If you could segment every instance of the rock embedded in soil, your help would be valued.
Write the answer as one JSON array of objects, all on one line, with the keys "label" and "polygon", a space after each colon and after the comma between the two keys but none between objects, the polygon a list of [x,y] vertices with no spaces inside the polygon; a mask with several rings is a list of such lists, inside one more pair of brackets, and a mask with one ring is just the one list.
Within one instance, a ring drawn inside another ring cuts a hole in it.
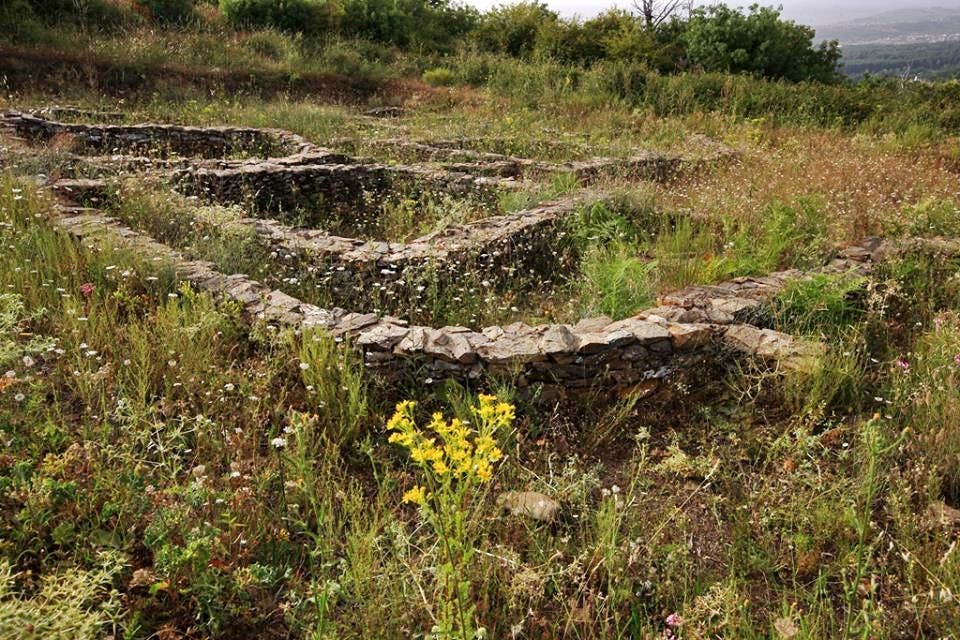
[{"label": "rock embedded in soil", "polygon": [[532,491],[509,491],[501,494],[497,499],[498,505],[507,510],[513,515],[530,518],[538,521],[549,522],[555,519],[561,508],[559,502],[543,493]]}]

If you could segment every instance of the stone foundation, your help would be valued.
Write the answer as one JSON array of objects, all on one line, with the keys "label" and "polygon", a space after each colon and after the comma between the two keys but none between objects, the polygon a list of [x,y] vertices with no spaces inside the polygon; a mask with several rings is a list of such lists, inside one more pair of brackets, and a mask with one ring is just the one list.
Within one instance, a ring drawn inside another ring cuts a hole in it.
[{"label": "stone foundation", "polygon": [[285,131],[239,127],[199,127],[157,124],[128,125],[112,124],[86,124],[64,123],[15,112],[0,113],[0,126],[13,130],[15,134],[36,144],[49,144],[55,142],[87,154],[140,154],[163,157],[172,155],[208,158],[220,158],[238,155],[269,155],[280,152],[286,155],[314,150],[313,145],[300,136]]},{"label": "stone foundation", "polygon": [[[416,326],[396,317],[314,306],[241,275],[220,273],[208,262],[186,259],[181,253],[90,208],[76,207],[77,203],[100,205],[115,195],[109,183],[92,179],[54,182],[52,189],[62,203],[53,222],[86,244],[114,245],[131,251],[144,260],[161,260],[197,289],[237,300],[250,319],[299,328],[319,327],[345,339],[362,351],[367,368],[388,380],[414,376],[432,379],[480,380],[503,375],[522,389],[538,386],[561,394],[596,389],[648,389],[678,372],[699,373],[737,357],[759,358],[784,367],[803,367],[822,347],[748,323],[789,281],[810,275],[793,270],[762,278],[743,278],[711,287],[691,287],[662,298],[659,306],[627,319],[591,318],[575,324],[530,325],[522,323],[482,328]],[[613,171],[628,178],[662,178],[677,170],[683,159],[648,153],[620,159],[601,158],[561,164],[532,161],[469,150],[463,142],[446,155],[474,166],[476,171],[453,171],[415,165],[358,164],[286,132],[232,127],[201,128],[166,125],[85,125],[60,123],[8,112],[0,123],[25,138],[50,145],[63,135],[99,157],[86,157],[95,162],[132,163],[145,152],[155,178],[171,180],[183,192],[219,202],[251,202],[260,210],[370,207],[371,198],[388,197],[409,188],[483,199],[517,182],[477,176],[496,164],[495,176],[519,168],[519,177],[536,172],[569,172],[584,184]],[[448,269],[453,280],[467,268],[495,279],[512,270],[553,274],[562,269],[563,252],[556,245],[560,222],[583,203],[583,195],[448,228],[404,244],[332,236],[316,230],[292,228],[257,216],[243,219],[265,242],[309,265],[321,264],[364,286],[403,287],[426,269]],[[859,273],[878,255],[876,246],[863,246],[861,255],[847,255],[829,269]],[[238,160],[227,156],[273,150],[287,155],[261,160]]]}]

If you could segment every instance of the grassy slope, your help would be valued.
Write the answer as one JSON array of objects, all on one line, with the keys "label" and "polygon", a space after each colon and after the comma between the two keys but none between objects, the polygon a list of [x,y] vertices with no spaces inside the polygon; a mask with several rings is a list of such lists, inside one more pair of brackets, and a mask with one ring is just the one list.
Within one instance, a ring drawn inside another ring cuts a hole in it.
[{"label": "grassy slope", "polygon": [[[4,176],[0,188],[0,351],[0,430],[0,570],[18,573],[8,586],[0,579],[0,610],[32,623],[36,637],[78,637],[80,632],[205,637],[408,637],[445,620],[446,589],[437,577],[448,556],[419,511],[400,499],[425,474],[388,440],[384,425],[397,399],[417,399],[423,420],[433,408],[468,419],[475,391],[411,380],[396,388],[371,379],[351,355],[322,335],[279,334],[240,322],[234,309],[177,287],[162,267],[122,253],[86,250],[51,230],[43,218],[49,205],[28,182]],[[551,408],[517,399],[508,383],[492,390],[517,405],[517,420],[499,436],[507,458],[498,463],[493,481],[472,495],[466,537],[478,551],[457,572],[489,637],[656,637],[669,630],[682,637],[921,637],[960,634],[960,562],[952,545],[956,524],[943,507],[959,500],[960,438],[955,427],[960,323],[954,263],[933,255],[895,263],[864,296],[828,280],[797,286],[775,307],[775,326],[824,338],[834,347],[813,375],[792,377],[761,370],[733,371],[713,389],[672,389],[678,404],[586,403]],[[960,234],[956,139],[938,140],[932,124],[885,135],[790,127],[699,112],[668,118],[624,105],[584,104],[584,92],[531,105],[528,97],[463,91],[452,101],[429,101],[390,124],[356,117],[351,110],[287,98],[126,96],[129,117],[198,123],[230,122],[289,127],[321,142],[337,136],[507,136],[527,152],[560,131],[574,131],[597,150],[630,143],[676,148],[698,132],[738,147],[741,162],[669,185],[629,189],[620,205],[579,217],[570,231],[583,245],[583,272],[547,313],[564,319],[600,311],[628,316],[661,289],[824,259],[823,248],[869,234]],[[562,518],[551,525],[504,514],[493,498],[505,489],[543,491],[562,502]],[[61,86],[59,99],[116,106],[111,98]],[[15,96],[13,105],[41,104],[49,94]],[[693,215],[693,222],[674,225],[649,222],[655,220]],[[42,579],[63,580],[68,598]]]}]

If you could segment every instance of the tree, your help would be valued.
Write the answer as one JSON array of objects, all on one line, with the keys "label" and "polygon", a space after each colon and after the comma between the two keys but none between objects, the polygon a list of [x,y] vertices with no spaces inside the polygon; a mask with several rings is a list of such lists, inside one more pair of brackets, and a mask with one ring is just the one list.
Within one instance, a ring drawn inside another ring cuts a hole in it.
[{"label": "tree", "polygon": [[484,14],[473,34],[474,39],[482,50],[507,54],[516,57],[528,56],[533,52],[542,31],[553,29],[559,20],[559,15],[549,9],[546,4],[533,0],[495,7]]},{"label": "tree", "polygon": [[649,30],[655,30],[662,24],[668,20],[683,7],[687,7],[688,11],[692,6],[692,0],[634,0],[634,6],[641,16],[648,31]]},{"label": "tree", "polygon": [[694,10],[688,25],[686,36],[687,54],[691,64],[704,70],[731,73],[749,73],[770,78],[798,81],[809,80],[831,82],[837,80],[840,51],[837,41],[821,43],[817,48],[812,44],[816,33],[812,28],[780,19],[781,10],[753,4],[747,13],[721,5]]}]

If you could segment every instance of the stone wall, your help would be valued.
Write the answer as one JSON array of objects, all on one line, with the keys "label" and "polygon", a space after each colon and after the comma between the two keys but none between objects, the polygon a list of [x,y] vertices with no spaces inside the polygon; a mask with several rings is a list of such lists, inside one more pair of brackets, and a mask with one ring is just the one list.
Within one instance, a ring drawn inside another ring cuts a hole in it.
[{"label": "stone wall", "polygon": [[766,329],[738,324],[678,323],[652,313],[616,322],[604,317],[588,319],[574,325],[528,325],[520,323],[474,331],[461,327],[411,326],[399,319],[368,313],[352,313],[342,309],[320,309],[240,275],[229,276],[216,272],[208,262],[186,260],[179,253],[92,210],[61,207],[55,223],[86,244],[103,243],[132,250],[144,260],[160,259],[176,270],[178,276],[193,283],[200,290],[227,296],[242,303],[249,317],[283,325],[322,328],[347,339],[363,352],[367,367],[388,379],[415,375],[436,380],[447,378],[475,380],[492,376],[508,376],[522,389],[536,384],[554,392],[573,392],[597,387],[618,388],[655,384],[684,369],[702,370],[707,362],[722,363],[732,352],[792,365],[817,352],[821,348]]},{"label": "stone wall", "polygon": [[604,178],[635,180],[649,180],[664,181],[674,176],[685,164],[696,165],[721,161],[736,156],[730,148],[704,142],[704,153],[698,158],[639,150],[635,150],[626,157],[593,157],[567,162],[552,162],[470,149],[465,145],[491,141],[479,139],[416,141],[395,138],[362,142],[345,139],[331,141],[331,145],[352,149],[371,148],[393,154],[409,161],[438,163],[445,169],[480,176],[492,176],[521,179],[537,179],[558,175],[570,175],[582,184],[587,185]]},{"label": "stone wall", "polygon": [[[483,328],[413,326],[398,317],[314,306],[242,275],[222,275],[209,262],[189,260],[175,250],[94,210],[70,205],[76,202],[100,206],[114,194],[108,182],[73,179],[51,185],[62,203],[53,222],[86,244],[108,244],[127,248],[145,260],[160,260],[199,289],[239,301],[250,319],[303,328],[318,327],[345,338],[362,351],[367,367],[388,380],[408,377],[473,380],[506,375],[522,389],[536,386],[558,393],[596,389],[650,388],[680,372],[703,373],[712,365],[724,366],[732,356],[759,358],[788,367],[802,366],[823,347],[747,323],[791,280],[810,276],[794,270],[759,278],[743,278],[711,287],[690,287],[660,299],[659,306],[619,322],[601,316],[572,324],[530,325],[521,323]],[[62,133],[82,141],[90,151],[102,153],[119,147],[127,154],[166,149],[153,159],[182,191],[221,202],[254,202],[265,209],[331,206],[369,207],[372,197],[387,197],[408,187],[464,196],[487,196],[513,182],[436,169],[419,166],[343,163],[345,156],[313,146],[285,132],[239,128],[201,128],[160,125],[69,125],[18,114],[6,114],[0,122],[22,136],[48,143]],[[492,216],[478,222],[453,226],[404,244],[335,237],[316,230],[290,228],[270,219],[248,218],[240,223],[251,226],[265,242],[308,263],[324,262],[351,280],[378,286],[403,286],[426,268],[449,269],[451,280],[468,268],[495,277],[511,270],[556,274],[564,257],[557,244],[562,219],[580,206],[582,198],[567,198],[512,214]],[[676,170],[682,161],[676,157],[651,154],[614,160],[598,159],[551,165],[555,171],[568,171],[587,183],[608,171],[620,171],[631,177],[659,177]],[[830,266],[836,272],[861,272],[879,250],[870,245]],[[475,155],[459,150],[471,164],[511,163],[536,172],[535,161]],[[288,155],[264,160],[235,160],[222,157],[257,149],[266,144]],[[163,153],[195,155],[207,160],[179,161]],[[120,155],[125,163],[138,156]]]},{"label": "stone wall", "polygon": [[389,199],[402,196],[420,199],[428,196],[470,198],[485,208],[494,207],[499,190],[513,188],[515,184],[488,178],[480,178],[466,174],[415,166],[372,164],[292,164],[288,162],[264,161],[221,169],[190,168],[175,172],[173,178],[179,192],[222,204],[242,204],[260,212],[291,214],[305,227],[335,226],[340,230],[361,235],[378,226],[380,206]]},{"label": "stone wall", "polygon": [[19,136],[36,143],[49,143],[56,138],[62,138],[69,146],[86,154],[143,154],[163,157],[171,155],[217,158],[245,154],[271,155],[278,152],[286,155],[311,151],[316,147],[300,136],[280,130],[239,127],[199,127],[159,124],[140,124],[136,125],[63,123],[17,112],[7,111],[0,114],[0,126],[11,129]]}]

